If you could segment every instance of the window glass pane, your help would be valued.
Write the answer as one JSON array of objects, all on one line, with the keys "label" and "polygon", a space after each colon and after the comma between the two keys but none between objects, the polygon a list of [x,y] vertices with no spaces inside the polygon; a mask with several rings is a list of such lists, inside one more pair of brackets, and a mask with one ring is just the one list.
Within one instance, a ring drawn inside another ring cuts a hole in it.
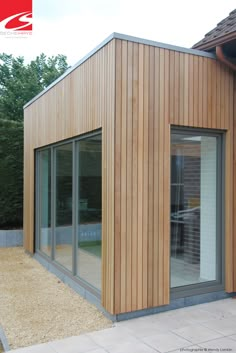
[{"label": "window glass pane", "polygon": [[72,270],[72,160],[72,143],[62,145],[55,148],[55,162],[56,196],[55,200],[56,210],[56,217],[55,221],[56,225],[55,232],[56,245],[55,252],[55,260],[57,261],[65,267],[70,270]]},{"label": "window glass pane", "polygon": [[49,256],[51,255],[51,152],[49,148],[48,150],[44,150],[39,153],[39,249],[43,252]]},{"label": "window glass pane", "polygon": [[101,174],[101,135],[97,135],[81,141],[78,144],[79,167],[78,176],[79,195],[78,206],[79,213],[78,218],[79,222],[78,229],[78,265],[77,272],[78,276],[85,280],[96,288],[101,289],[101,231],[102,227],[101,206],[101,189],[102,185]]},{"label": "window glass pane", "polygon": [[216,280],[218,275],[217,270],[216,245],[217,235],[216,237],[217,183],[217,137],[211,136],[193,135],[179,132],[181,133],[172,133],[171,158],[171,287],[176,287]]}]

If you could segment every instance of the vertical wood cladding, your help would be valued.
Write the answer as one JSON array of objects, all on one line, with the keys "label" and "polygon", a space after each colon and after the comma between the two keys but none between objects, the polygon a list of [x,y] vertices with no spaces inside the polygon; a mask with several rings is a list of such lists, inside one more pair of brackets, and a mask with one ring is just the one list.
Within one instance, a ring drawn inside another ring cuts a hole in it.
[{"label": "vertical wood cladding", "polygon": [[112,41],[100,50],[25,109],[25,119],[24,177],[24,248],[33,254],[34,250],[34,171],[35,165],[34,154],[36,148],[79,135],[102,127],[102,205],[103,209],[102,234],[103,239],[102,246],[102,303],[108,311],[113,312],[114,282],[114,124],[115,102],[115,41]]},{"label": "vertical wood cladding", "polygon": [[116,40],[116,104],[115,129],[115,313],[132,311],[169,303],[169,294],[170,280],[169,276],[170,206],[170,125],[226,130],[225,216],[226,276],[226,291],[233,291],[232,212],[232,176],[233,113],[232,108],[233,76],[229,70],[220,63],[213,59],[122,40]]},{"label": "vertical wood cladding", "polygon": [[236,241],[233,242],[233,203],[236,198],[233,182],[236,148],[233,149],[233,135],[235,127],[233,121],[233,76],[227,68],[213,59],[119,39],[114,39],[25,109],[24,222],[25,241],[24,246],[30,252],[34,252],[34,153],[36,148],[97,129],[102,127],[102,228],[102,304],[111,314],[127,312],[168,304],[170,287],[169,269],[170,257],[170,133],[171,125],[218,129],[226,132],[225,155],[226,172],[225,177],[225,265],[226,291],[236,290],[236,261],[232,254],[236,252]]}]

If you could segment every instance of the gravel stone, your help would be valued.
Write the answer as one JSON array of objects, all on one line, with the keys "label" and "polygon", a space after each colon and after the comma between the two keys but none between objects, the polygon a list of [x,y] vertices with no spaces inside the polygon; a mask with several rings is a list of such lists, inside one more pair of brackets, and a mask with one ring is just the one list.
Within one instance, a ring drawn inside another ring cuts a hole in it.
[{"label": "gravel stone", "polygon": [[8,341],[11,349],[18,348],[64,338],[102,329],[112,327],[112,322],[105,317],[95,306],[91,304],[49,272],[34,259],[24,252],[23,248],[19,247],[15,248],[4,248],[0,249],[0,321]]}]

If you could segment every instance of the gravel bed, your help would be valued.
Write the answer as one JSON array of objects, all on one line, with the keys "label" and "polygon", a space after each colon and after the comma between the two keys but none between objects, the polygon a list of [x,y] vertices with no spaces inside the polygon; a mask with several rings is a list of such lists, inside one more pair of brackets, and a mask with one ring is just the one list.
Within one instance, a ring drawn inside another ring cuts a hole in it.
[{"label": "gravel bed", "polygon": [[62,338],[111,327],[113,323],[105,317],[96,307],[88,302],[63,283],[56,277],[45,269],[35,260],[25,253],[23,248],[2,248],[0,251],[0,323],[3,328],[11,349],[18,348]]}]

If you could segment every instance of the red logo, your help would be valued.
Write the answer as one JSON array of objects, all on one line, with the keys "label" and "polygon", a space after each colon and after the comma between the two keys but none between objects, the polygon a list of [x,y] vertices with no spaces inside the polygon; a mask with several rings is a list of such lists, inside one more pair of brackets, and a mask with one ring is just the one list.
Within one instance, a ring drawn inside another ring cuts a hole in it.
[{"label": "red logo", "polygon": [[32,31],[32,0],[0,0],[0,31]]}]

